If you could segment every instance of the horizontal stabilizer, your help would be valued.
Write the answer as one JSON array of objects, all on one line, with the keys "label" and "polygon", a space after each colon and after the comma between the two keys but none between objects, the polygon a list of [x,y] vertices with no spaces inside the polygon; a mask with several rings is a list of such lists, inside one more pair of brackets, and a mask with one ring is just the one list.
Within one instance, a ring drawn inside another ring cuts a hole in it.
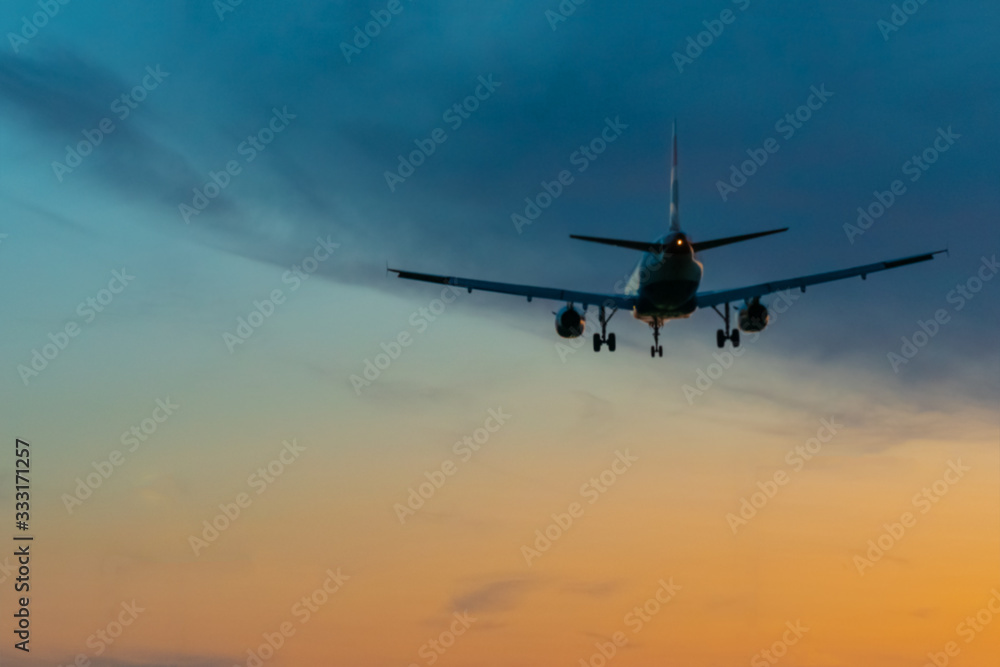
[{"label": "horizontal stabilizer", "polygon": [[[663,252],[663,245],[655,242],[636,241],[576,235],[570,235],[570,238],[647,252],[656,253]],[[724,238],[700,242],[695,242],[691,244],[695,252],[744,241],[787,231],[789,227],[784,228]]]},{"label": "horizontal stabilizer", "polygon": [[787,227],[778,229],[755,233],[735,236],[706,241],[692,243],[692,246],[696,252],[734,243],[737,243],[769,235],[787,231],[790,228]]},{"label": "horizontal stabilizer", "polygon": [[609,245],[627,248],[635,250],[653,252],[660,252],[662,248],[661,244],[654,242],[635,241],[595,237],[575,235],[570,235],[570,238]]}]

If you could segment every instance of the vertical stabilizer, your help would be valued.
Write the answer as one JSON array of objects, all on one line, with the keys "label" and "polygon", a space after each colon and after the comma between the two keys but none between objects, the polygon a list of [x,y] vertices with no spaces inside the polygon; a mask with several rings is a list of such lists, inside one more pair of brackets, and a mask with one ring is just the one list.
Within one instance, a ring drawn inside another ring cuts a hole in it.
[{"label": "vertical stabilizer", "polygon": [[670,215],[670,231],[675,232],[680,231],[679,212],[679,191],[677,169],[677,124],[675,119],[673,125],[672,152],[671,175],[671,196],[669,213]]}]

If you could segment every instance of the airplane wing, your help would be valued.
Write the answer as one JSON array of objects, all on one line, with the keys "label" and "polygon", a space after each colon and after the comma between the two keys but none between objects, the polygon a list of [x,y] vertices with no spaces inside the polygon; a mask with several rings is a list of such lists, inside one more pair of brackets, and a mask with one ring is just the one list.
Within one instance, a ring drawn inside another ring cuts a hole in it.
[{"label": "airplane wing", "polygon": [[388,269],[398,274],[400,278],[454,286],[466,289],[470,292],[477,290],[516,295],[526,297],[529,301],[533,298],[546,299],[570,303],[631,309],[634,303],[634,297],[616,294],[605,294],[575,291],[552,288],[496,282],[419,273],[393,269]]},{"label": "airplane wing", "polygon": [[799,288],[804,292],[807,286],[860,276],[864,279],[868,274],[916,263],[932,260],[935,255],[947,252],[945,249],[927,253],[840,270],[755,285],[741,288],[700,293],[696,295],[698,308],[709,307],[749,299],[788,289]]}]

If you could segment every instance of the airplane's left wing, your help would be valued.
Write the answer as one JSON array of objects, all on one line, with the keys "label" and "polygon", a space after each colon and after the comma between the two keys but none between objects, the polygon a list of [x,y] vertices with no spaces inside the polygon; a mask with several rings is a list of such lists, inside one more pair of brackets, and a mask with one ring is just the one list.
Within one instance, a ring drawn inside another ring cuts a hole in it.
[{"label": "airplane's left wing", "polygon": [[796,288],[804,290],[807,286],[839,280],[857,276],[864,278],[869,274],[920,262],[932,260],[935,255],[947,252],[945,249],[927,253],[840,270],[766,283],[740,288],[700,293],[696,295],[698,308],[714,306],[758,297],[771,293]]},{"label": "airplane's left wing", "polygon": [[470,292],[474,290],[488,291],[525,297],[529,300],[536,298],[579,304],[631,309],[634,303],[634,297],[622,295],[593,293],[552,288],[496,282],[412,272],[394,269],[388,269],[398,274],[400,278],[454,286],[466,289]]}]

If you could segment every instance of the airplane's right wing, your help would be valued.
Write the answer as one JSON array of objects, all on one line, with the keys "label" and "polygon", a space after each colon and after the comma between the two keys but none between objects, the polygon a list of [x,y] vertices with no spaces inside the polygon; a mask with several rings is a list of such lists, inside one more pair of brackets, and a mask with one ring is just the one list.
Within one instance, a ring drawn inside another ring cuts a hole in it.
[{"label": "airplane's right wing", "polygon": [[927,253],[840,270],[766,283],[735,289],[697,293],[697,306],[701,308],[750,299],[771,293],[796,288],[804,289],[810,285],[819,284],[859,276],[865,278],[868,274],[925,261],[932,260],[935,255],[947,252],[945,249]]}]

